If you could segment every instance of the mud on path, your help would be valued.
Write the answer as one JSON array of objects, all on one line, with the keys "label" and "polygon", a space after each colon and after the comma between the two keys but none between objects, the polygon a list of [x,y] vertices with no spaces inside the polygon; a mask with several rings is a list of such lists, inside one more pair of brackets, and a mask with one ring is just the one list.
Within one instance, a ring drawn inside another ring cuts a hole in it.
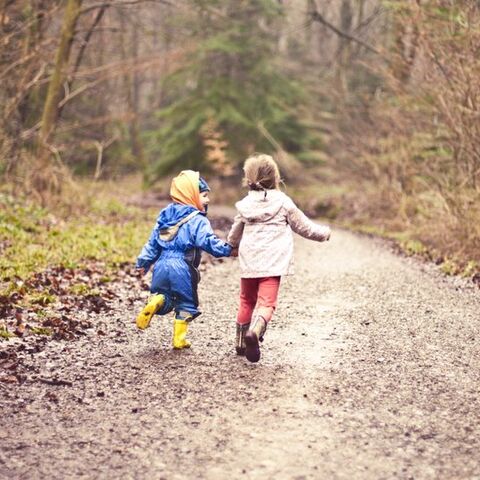
[{"label": "mud on path", "polygon": [[279,309],[267,333],[260,363],[252,364],[234,354],[233,343],[238,290],[237,260],[227,259],[204,272],[199,292],[204,313],[190,328],[192,350],[177,352],[170,348],[171,318],[157,318],[146,332],[136,331],[133,321],[147,294],[139,288],[124,287],[125,296],[108,315],[95,317],[96,327],[85,337],[75,342],[51,341],[43,351],[23,357],[30,373],[23,385],[0,385],[2,424],[0,431],[0,478],[44,479],[48,478],[163,479],[468,479],[480,478],[480,413],[479,292],[460,280],[441,277],[433,267],[395,256],[380,242],[335,230],[329,243],[318,244],[296,237],[296,275],[282,282]]}]

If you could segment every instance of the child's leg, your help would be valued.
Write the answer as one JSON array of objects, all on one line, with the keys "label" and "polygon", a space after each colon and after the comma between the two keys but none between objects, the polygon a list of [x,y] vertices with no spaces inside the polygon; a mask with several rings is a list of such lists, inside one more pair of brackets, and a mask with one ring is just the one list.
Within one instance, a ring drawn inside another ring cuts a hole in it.
[{"label": "child's leg", "polygon": [[263,337],[265,333],[268,323],[271,319],[274,311],[276,307],[278,294],[280,283],[280,277],[268,277],[259,279],[259,283],[257,305],[257,312],[245,336],[245,343],[246,345],[245,354],[248,360],[252,362],[258,362],[260,358],[260,352],[259,341],[263,341]]},{"label": "child's leg", "polygon": [[173,301],[168,272],[164,263],[162,262],[158,262],[154,265],[151,288],[150,290],[152,295],[147,304],[142,310],[137,317],[136,322],[138,328],[143,329],[147,328],[149,326],[154,314],[164,315],[173,310]]},{"label": "child's leg", "polygon": [[146,329],[150,324],[152,318],[154,314],[164,315],[168,313],[173,310],[173,303],[171,295],[165,292],[163,293],[158,293],[151,296],[147,304],[138,315],[136,319],[136,324],[138,328],[142,329]]},{"label": "child's leg", "polygon": [[190,322],[202,313],[198,309],[199,302],[197,290],[199,279],[195,271],[184,262],[181,268],[171,275],[175,300],[175,316],[172,343],[174,349],[190,348],[191,343],[186,337]]},{"label": "child's leg", "polygon": [[245,336],[250,325],[252,315],[257,301],[258,285],[258,279],[254,278],[242,278],[241,281],[240,300],[239,311],[238,309],[236,328],[235,347],[237,355],[245,355]]},{"label": "child's leg", "polygon": [[263,317],[267,323],[270,321],[276,308],[281,277],[277,276],[278,277],[267,277],[259,279],[258,296],[256,307],[257,307],[257,314]]},{"label": "child's leg", "polygon": [[193,303],[184,301],[181,302],[181,308],[178,303],[175,309],[175,315],[173,333],[172,344],[174,349],[190,348],[191,343],[186,337],[190,323],[192,320],[201,314]]},{"label": "child's leg", "polygon": [[186,337],[188,332],[188,328],[190,323],[199,313],[193,314],[187,311],[178,311],[176,310],[175,314],[173,334],[172,344],[174,349],[182,349],[191,347],[191,343]]},{"label": "child's leg", "polygon": [[236,323],[235,349],[238,356],[239,355],[245,355],[246,346],[245,341],[245,336],[251,323],[243,324]]},{"label": "child's leg", "polygon": [[250,323],[253,311],[257,302],[258,294],[259,280],[262,279],[254,278],[241,278],[240,297],[240,303],[238,312],[237,317],[237,324],[244,325]]}]

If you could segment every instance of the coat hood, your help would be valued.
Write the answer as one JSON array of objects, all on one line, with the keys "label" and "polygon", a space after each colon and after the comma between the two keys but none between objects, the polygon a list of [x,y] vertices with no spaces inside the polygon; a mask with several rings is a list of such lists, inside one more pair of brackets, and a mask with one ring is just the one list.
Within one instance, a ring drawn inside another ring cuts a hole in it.
[{"label": "coat hood", "polygon": [[240,201],[236,203],[236,207],[239,213],[246,219],[251,222],[264,222],[269,220],[275,216],[281,209],[287,197],[284,193],[278,190],[272,189],[273,190],[257,191],[253,190],[249,191],[248,195]]},{"label": "coat hood", "polygon": [[176,225],[182,219],[197,209],[195,207],[188,205],[182,205],[178,203],[171,203],[161,211],[157,219],[157,224],[160,230],[163,230]]}]

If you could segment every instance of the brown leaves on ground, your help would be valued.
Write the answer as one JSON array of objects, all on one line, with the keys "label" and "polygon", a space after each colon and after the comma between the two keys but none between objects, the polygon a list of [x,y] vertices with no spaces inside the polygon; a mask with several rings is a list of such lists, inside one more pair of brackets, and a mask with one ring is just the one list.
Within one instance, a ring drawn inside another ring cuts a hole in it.
[{"label": "brown leaves on ground", "polygon": [[7,383],[20,383],[23,378],[18,372],[19,364],[18,355],[13,349],[9,349],[4,351],[0,351],[0,381]]},{"label": "brown leaves on ground", "polygon": [[114,284],[119,281],[139,282],[138,275],[132,264],[118,265],[118,270],[113,273],[107,274],[105,265],[93,262],[82,268],[69,268],[62,266],[51,267],[39,273],[34,274],[30,279],[18,285],[19,290],[9,295],[0,295],[0,318],[4,319],[0,325],[3,330],[18,337],[22,337],[31,334],[52,336],[52,338],[70,340],[83,333],[87,329],[92,327],[92,320],[78,319],[78,313],[98,314],[110,310],[109,303],[117,297]]},{"label": "brown leaves on ground", "polygon": [[[99,262],[92,261],[81,267],[52,266],[34,275],[24,282],[18,281],[16,292],[0,295],[0,383],[22,383],[27,376],[22,364],[23,354],[33,354],[41,351],[49,340],[70,341],[87,334],[88,331],[101,335],[105,334],[102,326],[97,325],[98,318],[111,310],[114,305],[122,301],[129,305],[133,304],[142,290],[148,290],[149,286],[136,269],[133,262],[116,265],[114,269]],[[217,234],[224,237],[231,223],[231,219],[220,217],[212,217],[211,222]],[[200,268],[203,272],[209,264],[222,261],[204,253]],[[126,314],[133,315],[133,311]]]},{"label": "brown leaves on ground", "polygon": [[[135,295],[142,288],[148,288],[131,264],[118,265],[118,270],[107,275],[106,265],[93,262],[83,268],[69,268],[61,266],[52,267],[34,275],[20,286],[19,291],[0,297],[0,332],[4,332],[3,341],[0,345],[0,383],[9,384],[23,383],[27,377],[27,372],[23,366],[25,354],[34,354],[42,350],[49,340],[71,341],[86,334],[88,330],[95,331],[98,335],[104,333],[95,327],[97,315],[110,311],[112,303],[118,299],[117,286],[121,285],[122,295],[128,290]],[[11,340],[7,345],[6,340]]]}]

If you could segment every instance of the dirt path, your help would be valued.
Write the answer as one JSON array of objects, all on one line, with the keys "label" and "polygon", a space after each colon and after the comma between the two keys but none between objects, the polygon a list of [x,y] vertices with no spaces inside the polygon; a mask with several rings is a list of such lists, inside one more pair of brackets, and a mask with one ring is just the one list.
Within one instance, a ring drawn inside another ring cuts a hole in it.
[{"label": "dirt path", "polygon": [[441,277],[433,267],[395,256],[381,243],[336,230],[330,243],[321,245],[296,238],[296,275],[283,282],[278,312],[267,334],[260,364],[251,364],[233,354],[234,318],[237,301],[238,263],[230,259],[206,269],[199,289],[204,313],[191,328],[192,350],[176,352],[170,349],[171,318],[158,319],[147,332],[136,331],[132,320],[142,303],[135,289],[124,287],[125,297],[108,317],[100,317],[91,333],[77,342],[51,342],[38,354],[24,353],[23,360],[30,372],[23,385],[1,385],[0,479],[102,478],[107,479],[399,479],[480,479],[480,420],[479,292],[460,280]]}]

